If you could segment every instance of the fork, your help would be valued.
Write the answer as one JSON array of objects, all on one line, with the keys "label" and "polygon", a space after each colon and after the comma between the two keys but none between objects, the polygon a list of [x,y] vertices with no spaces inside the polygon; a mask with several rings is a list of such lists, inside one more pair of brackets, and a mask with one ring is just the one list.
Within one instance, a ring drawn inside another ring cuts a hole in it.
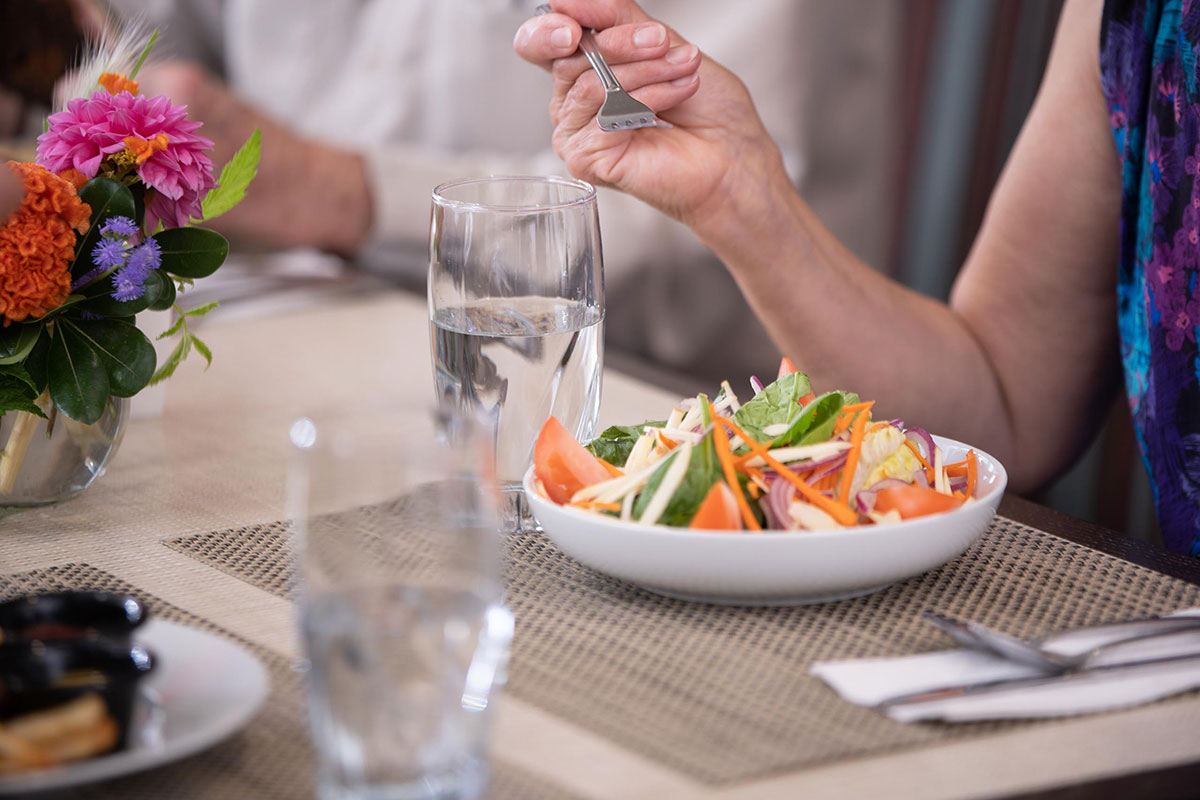
[{"label": "fork", "polygon": [[[611,132],[651,127],[670,128],[675,126],[662,120],[647,106],[629,95],[619,82],[597,46],[592,29],[583,29],[579,47],[582,51],[599,78],[606,94],[605,100],[596,118],[600,129]],[[535,10],[538,16],[553,12],[550,4],[541,4]]]},{"label": "fork", "polygon": [[1023,640],[1000,632],[974,622],[964,622],[932,612],[924,612],[923,618],[967,648],[990,653],[1011,661],[1034,667],[1045,673],[1052,674],[1066,673],[1083,667],[1097,654],[1110,648],[1138,641],[1200,630],[1200,617],[1182,617],[1149,618],[1104,626],[1116,630],[1122,628],[1128,629],[1126,635],[1116,637],[1082,652],[1068,655],[1047,649],[1041,639]]}]

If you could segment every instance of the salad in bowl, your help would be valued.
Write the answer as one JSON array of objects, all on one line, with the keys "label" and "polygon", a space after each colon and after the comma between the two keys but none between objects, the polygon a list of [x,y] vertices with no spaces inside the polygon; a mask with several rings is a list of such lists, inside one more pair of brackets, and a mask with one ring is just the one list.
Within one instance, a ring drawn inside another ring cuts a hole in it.
[{"label": "salad in bowl", "polygon": [[778,531],[827,530],[866,524],[883,524],[952,510],[975,500],[980,459],[973,448],[953,463],[922,427],[906,427],[902,420],[875,420],[872,401],[863,401],[854,393],[836,390],[816,396],[807,377],[784,358],[778,379],[765,388],[752,379],[755,394],[743,404],[726,381],[712,400],[704,394],[682,401],[662,420],[609,428],[584,447],[553,417],[546,421],[535,445],[534,470],[544,496],[554,502],[625,521],[706,530]]},{"label": "salad in bowl", "polygon": [[822,602],[871,592],[935,567],[962,553],[985,529],[1001,499],[1007,477],[1000,463],[983,451],[893,419],[876,419],[873,403],[845,390],[815,394],[808,378],[784,358],[777,380],[766,386],[751,378],[753,394],[741,400],[727,381],[713,397],[702,394],[679,402],[663,417],[634,425],[610,427],[588,443],[580,443],[552,416],[541,429],[524,485],[532,512],[548,537],[565,553],[588,566],[663,594],[694,600],[742,604],[785,604]]}]

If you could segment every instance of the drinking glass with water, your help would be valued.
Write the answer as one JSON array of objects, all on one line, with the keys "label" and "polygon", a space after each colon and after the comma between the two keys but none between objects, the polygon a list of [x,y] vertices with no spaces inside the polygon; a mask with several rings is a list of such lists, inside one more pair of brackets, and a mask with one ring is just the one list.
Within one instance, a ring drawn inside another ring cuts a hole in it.
[{"label": "drinking glass with water", "polygon": [[502,681],[513,621],[502,604],[499,574],[499,526],[494,485],[484,477],[491,444],[467,422],[393,410],[327,419],[303,417],[291,426],[295,457],[289,484],[289,506],[297,534],[300,620],[308,663],[310,723],[319,761],[318,796],[327,799],[415,800],[419,798],[469,800],[483,795],[487,778],[486,741],[494,688]]},{"label": "drinking glass with water", "polygon": [[496,477],[506,497],[505,521],[509,528],[520,527],[528,515],[520,487],[538,431],[549,416],[554,415],[580,440],[593,436],[599,408],[603,351],[603,269],[595,190],[587,183],[555,177],[489,177],[450,182],[434,189],[428,285],[432,352],[438,397],[444,405],[483,414],[494,422]]}]

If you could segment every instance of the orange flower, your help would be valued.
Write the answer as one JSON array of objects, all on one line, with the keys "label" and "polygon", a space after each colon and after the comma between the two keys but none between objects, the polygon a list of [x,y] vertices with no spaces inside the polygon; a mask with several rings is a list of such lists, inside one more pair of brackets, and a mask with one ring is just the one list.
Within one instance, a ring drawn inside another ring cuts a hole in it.
[{"label": "orange flower", "polygon": [[153,139],[148,140],[132,136],[126,137],[122,140],[127,152],[134,156],[138,165],[143,164],[156,152],[166,149],[169,143],[168,135],[159,132]]},{"label": "orange flower", "polygon": [[119,94],[123,91],[128,91],[135,96],[138,92],[139,86],[137,81],[127,79],[124,74],[116,73],[103,73],[98,80],[99,85],[113,95]]},{"label": "orange flower", "polygon": [[11,162],[7,165],[22,179],[26,194],[21,206],[0,229],[0,316],[4,325],[42,316],[62,304],[70,292],[70,263],[76,243],[75,232],[86,233],[91,209],[79,199],[72,184],[36,164]]}]

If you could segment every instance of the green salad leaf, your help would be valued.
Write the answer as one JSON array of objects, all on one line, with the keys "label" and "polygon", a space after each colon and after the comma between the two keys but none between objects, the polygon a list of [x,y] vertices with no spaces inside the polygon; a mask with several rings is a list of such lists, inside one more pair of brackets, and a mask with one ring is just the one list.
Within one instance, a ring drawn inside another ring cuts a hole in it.
[{"label": "green salad leaf", "polygon": [[764,429],[773,425],[785,424],[791,427],[801,417],[803,410],[798,401],[811,392],[811,385],[804,373],[796,372],[785,375],[766,387],[734,414],[734,422],[761,444],[771,442],[776,438],[765,433]]},{"label": "green salad leaf", "polygon": [[[680,484],[658,520],[658,524],[681,527],[687,525],[695,514],[710,488],[719,479],[721,474],[711,430],[698,445],[693,447],[689,465]],[[633,507],[632,515],[635,520],[641,517],[679,451],[676,450],[662,460],[635,501]],[[706,427],[711,421],[705,409],[703,416]],[[704,396],[700,395],[703,408]]]},{"label": "green salad leaf", "polygon": [[612,426],[606,429],[586,446],[591,453],[617,467],[623,466],[627,460],[632,449],[641,435],[644,427],[664,427],[665,421],[648,421],[636,426]]}]

